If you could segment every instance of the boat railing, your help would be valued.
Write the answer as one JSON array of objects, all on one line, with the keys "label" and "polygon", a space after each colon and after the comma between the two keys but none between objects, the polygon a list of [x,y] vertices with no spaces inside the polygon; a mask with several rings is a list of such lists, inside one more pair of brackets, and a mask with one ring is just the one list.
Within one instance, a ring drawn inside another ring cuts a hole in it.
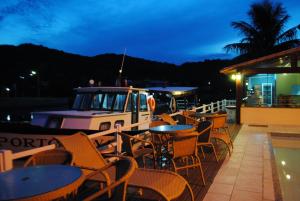
[{"label": "boat railing", "polygon": [[[53,149],[57,148],[55,144],[50,144],[52,145],[49,145],[32,149],[14,153],[10,150],[0,150],[0,172],[3,172],[9,170],[13,168],[13,162],[14,160],[30,156],[39,152]],[[201,106],[192,108],[192,111],[203,113],[211,113],[216,112],[221,110],[225,110],[226,106],[233,105],[235,105],[235,101],[231,100],[229,100],[223,99],[225,100],[209,103],[211,104],[204,104]],[[110,134],[119,132],[123,130],[127,130],[134,127],[145,124],[149,124],[150,123],[149,119],[148,121],[145,121],[133,124],[126,126],[117,125],[116,128],[104,131],[89,135],[87,136],[91,139]],[[118,154],[119,153],[121,152],[122,141],[119,135],[115,135],[117,136],[116,145]],[[170,116],[174,116],[182,114],[182,110],[178,112],[170,114],[172,115]]]}]

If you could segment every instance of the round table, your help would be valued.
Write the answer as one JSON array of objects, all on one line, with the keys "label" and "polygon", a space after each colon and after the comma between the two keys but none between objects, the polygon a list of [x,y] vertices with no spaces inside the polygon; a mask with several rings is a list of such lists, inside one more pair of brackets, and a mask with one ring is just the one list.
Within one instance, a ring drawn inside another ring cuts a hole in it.
[{"label": "round table", "polygon": [[192,131],[194,130],[194,126],[193,125],[185,124],[183,125],[162,125],[150,128],[149,131],[153,133],[161,134],[163,133],[170,134],[174,134],[179,131],[188,131],[186,132]]},{"label": "round table", "polygon": [[35,166],[23,168],[17,168],[6,172],[0,173],[0,200],[16,200],[14,199],[23,200],[50,200],[62,197],[72,193],[83,183],[84,177],[80,168],[72,166],[62,165],[45,165],[41,166]]}]

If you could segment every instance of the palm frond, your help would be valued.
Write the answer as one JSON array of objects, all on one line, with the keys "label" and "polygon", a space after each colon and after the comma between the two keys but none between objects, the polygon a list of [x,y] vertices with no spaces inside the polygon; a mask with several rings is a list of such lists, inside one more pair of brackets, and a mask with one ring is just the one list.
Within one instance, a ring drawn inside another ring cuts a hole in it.
[{"label": "palm frond", "polygon": [[248,52],[249,48],[249,43],[231,43],[233,44],[229,44],[224,47],[224,49],[227,53],[230,52],[235,52],[240,54],[244,54]]},{"label": "palm frond", "polygon": [[283,33],[276,38],[278,39],[276,39],[278,44],[281,43],[292,40],[296,39],[297,37],[298,26],[300,26],[300,25],[293,27]]},{"label": "palm frond", "polygon": [[231,25],[233,28],[237,29],[243,34],[247,37],[250,37],[257,34],[257,32],[254,27],[250,24],[246,22],[242,21],[237,21],[239,22],[232,22]]}]

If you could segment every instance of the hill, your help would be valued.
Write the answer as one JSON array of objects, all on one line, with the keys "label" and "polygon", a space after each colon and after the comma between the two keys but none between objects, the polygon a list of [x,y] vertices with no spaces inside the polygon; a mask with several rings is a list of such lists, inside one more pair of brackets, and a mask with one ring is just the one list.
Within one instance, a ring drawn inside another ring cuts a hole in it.
[{"label": "hill", "polygon": [[[96,82],[101,81],[102,85],[114,85],[122,60],[122,55],[110,54],[104,54],[91,57],[73,54],[41,46],[30,44],[23,44],[18,46],[6,45],[0,45],[0,53],[1,57],[0,64],[2,71],[0,75],[0,83],[2,95],[6,93],[4,88],[8,87],[12,89],[10,93],[19,96],[35,96],[39,87],[42,96],[69,96],[72,92],[72,88],[80,86],[86,86],[89,79],[94,79]],[[225,77],[220,74],[219,70],[230,63],[230,61],[224,60],[210,60],[202,62],[186,63],[179,66],[174,64],[151,61],[143,59],[126,56],[122,75],[132,82],[133,86],[144,86],[149,82],[154,80],[182,85],[191,85],[200,87],[211,92],[220,86],[227,87],[232,87]],[[36,71],[39,75],[29,76],[31,70]]]}]

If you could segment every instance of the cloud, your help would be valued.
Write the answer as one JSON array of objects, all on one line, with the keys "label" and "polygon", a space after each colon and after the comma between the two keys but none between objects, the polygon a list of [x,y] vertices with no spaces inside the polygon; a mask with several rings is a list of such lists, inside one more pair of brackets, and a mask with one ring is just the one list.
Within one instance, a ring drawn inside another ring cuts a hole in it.
[{"label": "cloud", "polygon": [[[148,59],[180,63],[192,59],[201,58],[205,55],[222,55],[224,45],[239,38],[237,32],[230,27],[230,22],[236,20],[247,20],[246,15],[250,2],[235,0],[220,1],[216,0],[205,1],[193,0],[143,0],[43,0],[1,0],[0,9],[0,44],[36,43],[74,53],[86,55],[95,55],[103,53],[122,53],[126,46],[129,55]],[[287,6],[294,5],[293,12],[297,12],[299,5],[291,0],[287,0]]]}]

